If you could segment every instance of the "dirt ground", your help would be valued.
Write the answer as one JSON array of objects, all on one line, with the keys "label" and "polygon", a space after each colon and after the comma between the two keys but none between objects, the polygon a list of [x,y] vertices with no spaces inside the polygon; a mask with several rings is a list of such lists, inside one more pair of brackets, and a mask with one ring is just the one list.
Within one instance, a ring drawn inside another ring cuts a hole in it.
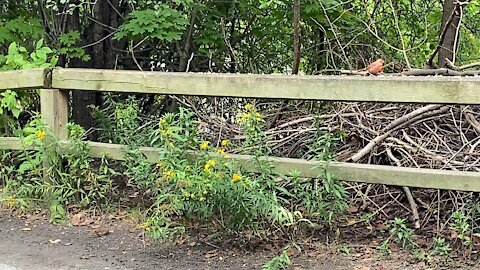
[{"label": "dirt ground", "polygon": [[[204,241],[205,235],[190,236],[182,243],[168,245],[146,241],[138,231],[134,230],[129,225],[122,221],[109,222],[108,227],[78,226],[65,225],[60,227],[49,224],[45,217],[14,217],[7,213],[0,213],[0,270],[95,269],[177,269],[181,270],[194,269],[261,269],[262,265],[275,255],[272,251],[261,250],[252,252],[235,248],[222,248]],[[352,269],[362,270],[387,269],[436,269],[423,263],[410,264],[402,259],[393,260],[381,260],[362,254],[353,254],[346,256],[334,251],[322,249],[292,256],[293,263],[290,269],[297,270],[306,269],[329,270]],[[467,269],[478,269],[472,267]]]}]

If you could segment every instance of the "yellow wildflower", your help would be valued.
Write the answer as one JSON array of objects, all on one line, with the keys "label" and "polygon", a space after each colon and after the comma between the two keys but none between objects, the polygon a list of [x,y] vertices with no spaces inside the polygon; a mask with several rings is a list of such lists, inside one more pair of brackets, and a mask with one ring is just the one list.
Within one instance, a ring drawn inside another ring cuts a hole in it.
[{"label": "yellow wildflower", "polygon": [[190,197],[190,193],[189,192],[185,192],[184,195],[184,197],[189,198]]},{"label": "yellow wildflower", "polygon": [[249,111],[251,111],[255,108],[254,107],[252,104],[248,103],[245,105],[245,109]]},{"label": "yellow wildflower", "polygon": [[207,149],[209,144],[209,142],[205,141],[203,141],[200,145],[200,149],[203,150]]},{"label": "yellow wildflower", "polygon": [[7,206],[10,207],[14,206],[16,204],[15,201],[15,200],[13,196],[9,196],[4,200],[6,201],[4,201]]},{"label": "yellow wildflower", "polygon": [[237,121],[240,123],[243,123],[247,121],[252,117],[250,113],[243,113]]},{"label": "yellow wildflower", "polygon": [[163,171],[162,175],[163,173],[163,175],[166,179],[170,179],[174,176],[174,172],[170,170],[168,171]]},{"label": "yellow wildflower", "polygon": [[204,167],[204,171],[209,172],[211,171],[211,167],[212,168],[216,165],[216,161],[212,159],[211,159],[209,160],[208,160]]},{"label": "yellow wildflower", "polygon": [[217,154],[224,155],[225,153],[224,149],[218,149],[217,152]]},{"label": "yellow wildflower", "polygon": [[264,121],[263,118],[263,117],[260,113],[256,112],[258,113],[255,113],[255,119],[258,121]]},{"label": "yellow wildflower", "polygon": [[251,114],[249,113],[244,113],[242,116],[243,119],[246,120],[251,118]]},{"label": "yellow wildflower", "polygon": [[171,137],[172,133],[173,132],[169,129],[163,129],[160,131],[161,135],[162,135],[168,138]]},{"label": "yellow wildflower", "polygon": [[146,231],[148,232],[148,230],[149,232],[151,228],[151,224],[148,222],[146,222],[140,225],[140,227]]},{"label": "yellow wildflower", "polygon": [[158,162],[156,165],[156,167],[161,168],[165,166],[166,165],[165,162],[161,161],[162,162]]},{"label": "yellow wildflower", "polygon": [[41,130],[37,130],[35,134],[38,139],[42,140],[44,139],[46,135],[45,131]]},{"label": "yellow wildflower", "polygon": [[163,118],[161,118],[159,122],[160,125],[162,125],[166,124],[166,120]]},{"label": "yellow wildflower", "polygon": [[204,198],[203,196],[199,198],[200,203],[201,202],[205,201],[205,196]]},{"label": "yellow wildflower", "polygon": [[238,183],[236,182],[240,181],[241,177],[238,173],[233,173],[232,178],[233,183]]},{"label": "yellow wildflower", "polygon": [[224,146],[228,146],[230,142],[228,141],[230,140],[225,139],[221,141],[221,146],[226,147]]}]

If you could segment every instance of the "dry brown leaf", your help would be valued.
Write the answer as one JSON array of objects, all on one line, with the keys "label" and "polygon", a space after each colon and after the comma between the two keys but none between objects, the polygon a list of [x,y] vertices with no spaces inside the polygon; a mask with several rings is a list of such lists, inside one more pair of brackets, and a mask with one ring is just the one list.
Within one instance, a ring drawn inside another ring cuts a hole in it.
[{"label": "dry brown leaf", "polygon": [[264,249],[271,251],[275,251],[275,249],[273,245],[269,243],[266,243],[262,245]]},{"label": "dry brown leaf", "polygon": [[351,226],[357,223],[356,219],[348,219],[347,221],[347,225],[350,226]]},{"label": "dry brown leaf", "polygon": [[178,238],[175,242],[176,245],[182,245],[186,242],[187,238],[183,237],[182,238]]},{"label": "dry brown leaf", "polygon": [[359,209],[357,206],[350,206],[348,210],[349,213],[357,213]]},{"label": "dry brown leaf", "polygon": [[452,230],[450,234],[450,240],[453,240],[457,238],[458,237],[458,233],[456,231]]},{"label": "dry brown leaf", "polygon": [[472,237],[472,241],[474,244],[475,245],[480,245],[480,235],[478,234],[473,234]]},{"label": "dry brown leaf", "polygon": [[208,259],[218,256],[218,250],[216,249],[209,251],[205,254],[205,259]]},{"label": "dry brown leaf", "polygon": [[289,248],[287,251],[288,255],[292,257],[293,256],[297,256],[298,254],[298,249],[294,248]]},{"label": "dry brown leaf", "polygon": [[307,256],[312,257],[316,257],[318,254],[318,252],[314,250],[308,250],[306,253]]},{"label": "dry brown leaf", "polygon": [[83,215],[82,213],[78,213],[78,214],[73,215],[70,220],[70,221],[73,226],[79,226],[82,220]]},{"label": "dry brown leaf", "polygon": [[377,229],[375,230],[382,231],[386,230],[386,227],[384,223],[379,223],[377,224],[376,224],[375,228]]},{"label": "dry brown leaf", "polygon": [[101,228],[94,229],[93,232],[94,232],[96,236],[100,237],[103,236],[110,234],[110,230],[109,229],[104,227],[99,227]]}]

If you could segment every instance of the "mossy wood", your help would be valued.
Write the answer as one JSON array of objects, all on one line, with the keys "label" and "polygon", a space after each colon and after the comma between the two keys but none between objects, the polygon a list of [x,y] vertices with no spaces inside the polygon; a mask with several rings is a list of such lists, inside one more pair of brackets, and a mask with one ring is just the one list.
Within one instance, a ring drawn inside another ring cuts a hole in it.
[{"label": "mossy wood", "polygon": [[52,77],[52,88],[67,89],[141,93],[239,97],[286,99],[298,99],[344,101],[399,102],[417,103],[480,104],[480,77],[404,76],[294,76],[272,75],[225,74],[150,72],[110,70],[77,69],[54,69]]}]

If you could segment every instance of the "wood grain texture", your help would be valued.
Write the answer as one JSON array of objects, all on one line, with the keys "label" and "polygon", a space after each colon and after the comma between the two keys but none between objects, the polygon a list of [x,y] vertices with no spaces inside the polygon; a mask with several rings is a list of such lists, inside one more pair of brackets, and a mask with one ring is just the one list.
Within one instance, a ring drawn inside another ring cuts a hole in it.
[{"label": "wood grain texture", "polygon": [[480,77],[447,77],[435,76],[429,77],[407,76],[298,76],[273,75],[219,74],[178,73],[77,69],[54,69],[52,79],[52,87],[62,89],[142,93],[191,95],[290,99],[299,99],[345,101],[396,102],[421,103],[464,104],[480,104]]},{"label": "wood grain texture", "polygon": [[42,121],[51,129],[53,133],[58,139],[63,140],[67,139],[68,133],[67,129],[68,117],[68,91],[64,90],[52,89],[40,89],[40,101]]},{"label": "wood grain texture", "polygon": [[18,89],[35,88],[39,88],[44,87],[47,71],[43,69],[28,69],[26,70],[4,71],[0,72],[0,90],[5,90],[9,89],[13,90]]}]

